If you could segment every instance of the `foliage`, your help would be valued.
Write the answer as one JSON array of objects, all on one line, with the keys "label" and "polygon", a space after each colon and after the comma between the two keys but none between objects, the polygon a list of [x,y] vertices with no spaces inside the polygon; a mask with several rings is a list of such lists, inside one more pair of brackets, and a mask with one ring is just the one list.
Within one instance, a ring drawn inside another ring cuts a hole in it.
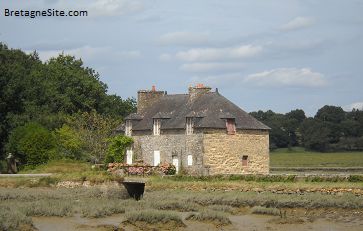
[{"label": "foliage", "polygon": [[162,163],[158,165],[158,167],[162,174],[169,175],[175,175],[176,173],[176,167],[172,164],[168,163],[164,162],[166,163]]},{"label": "foliage", "polygon": [[73,128],[66,124],[65,124],[60,128],[55,130],[55,136],[57,140],[58,152],[63,158],[66,158],[79,160],[84,159],[84,143],[82,139],[81,134],[78,132]]},{"label": "foliage", "polygon": [[109,145],[107,151],[107,153],[105,159],[105,163],[107,164],[113,162],[123,162],[126,150],[126,148],[131,146],[130,145],[133,143],[133,139],[130,137],[122,135],[118,135],[109,139]]},{"label": "foliage", "polygon": [[226,213],[221,212],[217,211],[209,210],[204,210],[199,213],[193,213],[189,214],[186,218],[188,220],[205,221],[209,222],[211,221],[216,223],[219,225],[226,225],[231,224],[231,222]]},{"label": "foliage", "polygon": [[[82,117],[82,113],[97,114],[101,116],[110,118],[114,121],[118,121],[128,114],[135,111],[135,99],[131,98],[124,100],[117,95],[107,95],[107,85],[101,81],[99,74],[89,67],[85,67],[82,61],[74,57],[62,54],[44,63],[40,60],[37,53],[27,54],[20,50],[10,49],[5,44],[0,43],[0,156],[0,160],[5,158],[5,145],[9,140],[9,136],[13,129],[20,127],[30,122],[34,122],[40,124],[50,131],[62,128],[63,124],[67,124],[73,131],[64,129],[60,131],[64,138],[59,146],[62,158],[63,156],[79,159],[87,158],[98,162],[102,161],[105,150],[105,142],[95,142],[97,147],[91,146],[87,151],[79,147],[76,141],[76,133],[82,134],[74,124],[69,124],[69,118]],[[89,150],[93,151],[89,157],[82,156]],[[111,122],[110,126],[115,125]]]},{"label": "foliage", "polygon": [[297,109],[285,114],[276,113],[270,110],[265,112],[261,111],[251,112],[251,115],[263,122],[271,128],[270,133],[270,149],[283,148],[290,148],[294,146],[302,146],[307,149],[321,152],[336,151],[359,151],[363,150],[363,111],[354,109],[350,112],[346,112],[340,107],[326,105],[319,109],[315,116],[307,118],[303,110]]},{"label": "foliage", "polygon": [[269,208],[261,206],[254,206],[252,209],[252,213],[255,214],[264,214],[277,216],[280,215],[280,210],[279,210],[275,208]]},{"label": "foliage", "polygon": [[55,157],[55,152],[56,142],[54,138],[50,132],[45,128],[39,124],[35,123],[29,123],[25,125],[18,127],[14,129],[10,136],[9,141],[7,148],[7,151],[14,154],[16,158],[20,159],[21,162],[31,166],[33,166],[45,163],[50,159]]},{"label": "foliage", "polygon": [[81,158],[94,162],[92,163],[103,163],[105,159],[106,153],[108,149],[108,139],[112,134],[114,129],[120,122],[120,120],[107,116],[102,115],[93,110],[94,111],[88,112],[78,113],[68,118],[66,123],[75,130],[76,130],[80,139],[82,144],[82,148],[81,152],[86,153],[88,155]]}]

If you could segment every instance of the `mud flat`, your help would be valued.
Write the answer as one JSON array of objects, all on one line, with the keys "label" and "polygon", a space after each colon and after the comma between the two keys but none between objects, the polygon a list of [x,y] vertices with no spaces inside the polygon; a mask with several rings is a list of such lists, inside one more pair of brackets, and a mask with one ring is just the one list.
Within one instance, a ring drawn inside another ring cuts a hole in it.
[{"label": "mud flat", "polygon": [[178,213],[182,218],[185,227],[177,227],[167,222],[163,223],[150,224],[141,222],[131,223],[125,223],[126,218],[124,214],[119,214],[101,218],[82,218],[81,216],[65,217],[32,217],[35,229],[40,230],[52,230],[56,231],[71,230],[95,230],[99,231],[108,230],[156,230],[160,229],[165,230],[188,230],[193,231],[224,230],[228,231],[237,230],[291,230],[297,231],[310,230],[319,230],[323,231],[328,230],[342,230],[358,231],[362,230],[363,222],[363,210],[337,210],[331,209],[327,210],[321,209],[314,210],[294,209],[290,209],[286,211],[286,217],[274,216],[269,215],[245,214],[232,215],[228,216],[232,224],[227,225],[219,225],[211,221],[207,221],[203,222],[186,220],[188,213]]}]

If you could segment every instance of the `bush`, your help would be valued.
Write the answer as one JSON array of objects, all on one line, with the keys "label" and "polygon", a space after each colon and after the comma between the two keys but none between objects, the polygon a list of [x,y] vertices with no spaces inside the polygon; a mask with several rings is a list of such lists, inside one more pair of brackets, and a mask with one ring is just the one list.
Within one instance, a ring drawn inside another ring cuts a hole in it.
[{"label": "bush", "polygon": [[49,131],[38,123],[29,123],[25,125],[15,128],[12,132],[9,138],[9,142],[7,144],[7,151],[12,153],[24,164],[34,166],[45,163],[50,159],[55,157],[55,151],[56,143],[55,139]]},{"label": "bush", "polygon": [[280,210],[279,210],[276,208],[269,208],[260,206],[256,206],[252,208],[252,213],[255,214],[260,214],[273,215],[275,216],[280,215]]},{"label": "bush", "polygon": [[348,177],[348,181],[351,182],[363,182],[363,175],[351,175]]},{"label": "bush", "polygon": [[166,175],[175,175],[176,171],[176,167],[173,165],[169,163],[162,163],[158,165],[158,167],[161,172],[162,173]]},{"label": "bush", "polygon": [[126,148],[130,146],[133,142],[133,138],[129,137],[123,135],[119,135],[109,139],[109,143],[110,141],[108,148],[105,158],[105,162],[106,164],[114,162],[123,162],[126,150]]},{"label": "bush", "polygon": [[216,211],[208,210],[204,210],[199,213],[195,213],[189,214],[186,218],[187,220],[206,221],[211,221],[216,223],[219,225],[226,225],[231,224],[231,222],[227,215],[224,213]]}]

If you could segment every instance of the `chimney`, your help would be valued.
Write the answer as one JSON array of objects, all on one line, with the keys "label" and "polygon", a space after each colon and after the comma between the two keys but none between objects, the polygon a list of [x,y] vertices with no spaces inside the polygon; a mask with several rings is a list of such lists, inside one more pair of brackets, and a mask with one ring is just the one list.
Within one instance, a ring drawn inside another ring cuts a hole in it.
[{"label": "chimney", "polygon": [[138,93],[137,98],[137,112],[138,114],[142,114],[144,113],[146,108],[150,106],[154,103],[158,101],[162,96],[166,95],[166,91],[157,91],[155,86],[153,85],[151,90],[140,90],[136,93]]},{"label": "chimney", "polygon": [[191,100],[192,100],[199,96],[204,94],[210,92],[211,88],[212,87],[204,86],[203,84],[199,83],[197,84],[193,87],[194,86],[190,86],[188,90],[189,90],[189,96]]}]

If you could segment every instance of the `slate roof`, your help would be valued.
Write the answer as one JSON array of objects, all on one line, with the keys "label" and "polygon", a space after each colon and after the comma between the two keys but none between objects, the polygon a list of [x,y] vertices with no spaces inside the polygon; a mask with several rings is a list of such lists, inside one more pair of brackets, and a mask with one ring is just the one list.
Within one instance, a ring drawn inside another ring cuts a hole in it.
[{"label": "slate roof", "polygon": [[[269,130],[270,128],[257,120],[217,92],[208,92],[191,99],[188,94],[184,94],[164,95],[156,102],[147,108],[143,114],[138,116],[126,117],[126,119],[138,118],[133,120],[132,130],[153,130],[153,119],[157,118],[161,118],[161,129],[185,129],[186,117],[194,117],[194,128],[226,128],[226,124],[225,119],[230,118],[234,118],[236,123],[236,128],[239,129],[265,130]],[[125,127],[122,125],[115,130],[121,130]]]}]

